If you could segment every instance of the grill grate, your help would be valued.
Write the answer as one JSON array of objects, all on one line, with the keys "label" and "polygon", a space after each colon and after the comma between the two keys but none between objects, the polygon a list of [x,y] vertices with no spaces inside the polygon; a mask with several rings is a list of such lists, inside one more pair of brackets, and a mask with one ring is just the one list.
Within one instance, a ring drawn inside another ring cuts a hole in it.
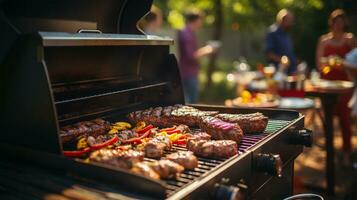
[{"label": "grill grate", "polygon": [[[221,163],[225,161],[225,159],[215,159],[203,158],[199,158],[199,163],[198,167],[193,170],[186,170],[175,180],[165,180],[167,191],[166,189],[167,196],[170,196],[185,186],[191,183],[196,179],[205,175],[215,168],[218,168]],[[280,120],[269,120],[266,130],[261,134],[248,135],[244,136],[240,144],[238,149],[239,153],[243,153],[263,139],[270,134],[274,134],[275,133],[290,123],[290,121]],[[188,151],[185,147],[175,145],[169,153],[180,151]]]}]

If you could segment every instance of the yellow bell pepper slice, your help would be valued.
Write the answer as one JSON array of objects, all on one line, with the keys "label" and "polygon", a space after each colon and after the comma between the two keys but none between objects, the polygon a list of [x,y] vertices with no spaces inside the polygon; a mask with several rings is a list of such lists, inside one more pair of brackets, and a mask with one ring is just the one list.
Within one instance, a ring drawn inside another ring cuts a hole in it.
[{"label": "yellow bell pepper slice", "polygon": [[179,140],[177,139],[181,139],[179,138],[183,135],[179,133],[175,133],[167,136],[170,140],[171,141],[173,142]]},{"label": "yellow bell pepper slice", "polygon": [[77,142],[77,146],[76,146],[79,151],[79,149],[83,149],[87,147],[88,147],[87,140],[87,139],[83,137],[84,138],[82,138]]},{"label": "yellow bell pepper slice", "polygon": [[137,123],[135,129],[134,127],[134,131],[139,131],[144,128],[146,127],[146,123],[142,121]]},{"label": "yellow bell pepper slice", "polygon": [[118,130],[118,131],[130,129],[132,127],[131,124],[130,124],[126,122],[117,122],[111,127],[114,129]]},{"label": "yellow bell pepper slice", "polygon": [[112,128],[114,129],[112,129],[107,133],[110,134],[117,134],[118,133],[118,129]]}]

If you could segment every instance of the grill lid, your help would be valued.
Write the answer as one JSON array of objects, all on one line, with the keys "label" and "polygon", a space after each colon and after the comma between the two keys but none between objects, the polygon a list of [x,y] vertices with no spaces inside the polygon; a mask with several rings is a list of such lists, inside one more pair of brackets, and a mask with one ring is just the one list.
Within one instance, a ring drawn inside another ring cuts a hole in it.
[{"label": "grill lid", "polygon": [[136,28],[137,21],[149,11],[152,3],[152,0],[88,0],[2,0],[0,3],[0,26],[2,31],[0,33],[0,41],[1,45],[0,52],[0,63],[16,40],[22,35],[39,31],[76,33],[80,30],[98,30],[103,33],[138,34],[143,34]]},{"label": "grill lid", "polygon": [[[104,116],[110,113],[125,113],[152,105],[168,105],[180,103],[184,103],[180,77],[175,56],[169,53],[169,45],[173,44],[173,39],[142,35],[136,28],[136,23],[150,8],[152,1],[124,0],[107,0],[103,1],[95,0],[37,0],[33,1],[19,0],[10,1],[5,0],[0,3],[0,25],[1,31],[0,40],[2,44],[0,48],[0,90],[3,95],[0,102],[0,107],[6,118],[1,123],[2,127],[6,127],[0,140],[9,143],[29,147],[33,149],[60,154],[62,150],[58,134],[60,126],[82,120]],[[99,29],[99,31],[76,33],[81,29]]]}]

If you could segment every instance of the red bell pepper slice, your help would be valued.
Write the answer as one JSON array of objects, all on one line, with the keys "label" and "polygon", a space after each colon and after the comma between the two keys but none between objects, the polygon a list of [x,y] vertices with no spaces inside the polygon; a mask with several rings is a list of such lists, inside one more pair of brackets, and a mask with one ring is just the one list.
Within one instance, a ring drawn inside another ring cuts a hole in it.
[{"label": "red bell pepper slice", "polygon": [[160,132],[164,132],[163,131],[167,132],[168,131],[172,131],[176,129],[176,126],[173,126],[173,127],[161,129]]},{"label": "red bell pepper slice", "polygon": [[112,138],[102,143],[93,145],[92,147],[91,145],[91,149],[94,150],[100,149],[113,144],[119,141],[119,139],[117,135]]},{"label": "red bell pepper slice", "polygon": [[181,145],[186,145],[187,141],[186,139],[180,139],[175,141],[174,140],[173,144],[179,145],[183,146]]},{"label": "red bell pepper slice", "polygon": [[122,140],[121,143],[122,144],[134,143],[138,144],[136,143],[141,143],[141,139],[145,138],[149,136],[151,132],[151,129],[147,130],[144,134],[139,137],[133,138],[126,140]]},{"label": "red bell pepper slice", "polygon": [[169,135],[176,133],[181,133],[182,131],[178,129],[174,129],[176,130],[167,131],[165,132]]},{"label": "red bell pepper slice", "polygon": [[137,132],[138,134],[142,134],[153,128],[153,125],[149,124],[149,125],[138,131]]},{"label": "red bell pepper slice", "polygon": [[87,153],[91,151],[92,150],[88,147],[86,148],[82,149],[84,150],[69,151],[63,151],[63,155],[69,157],[80,157]]}]

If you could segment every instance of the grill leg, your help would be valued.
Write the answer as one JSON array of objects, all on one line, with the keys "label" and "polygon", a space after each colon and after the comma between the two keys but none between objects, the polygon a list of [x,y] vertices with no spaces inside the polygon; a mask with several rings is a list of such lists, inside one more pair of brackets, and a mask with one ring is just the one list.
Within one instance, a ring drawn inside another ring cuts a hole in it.
[{"label": "grill leg", "polygon": [[321,99],[323,108],[325,116],[324,122],[324,127],[326,142],[325,141],[327,155],[326,166],[327,191],[328,195],[334,195],[335,193],[334,189],[335,183],[335,176],[334,155],[334,149],[333,142],[334,138],[333,131],[334,133],[333,118],[333,109],[335,104],[338,98],[334,95],[329,95]]}]

